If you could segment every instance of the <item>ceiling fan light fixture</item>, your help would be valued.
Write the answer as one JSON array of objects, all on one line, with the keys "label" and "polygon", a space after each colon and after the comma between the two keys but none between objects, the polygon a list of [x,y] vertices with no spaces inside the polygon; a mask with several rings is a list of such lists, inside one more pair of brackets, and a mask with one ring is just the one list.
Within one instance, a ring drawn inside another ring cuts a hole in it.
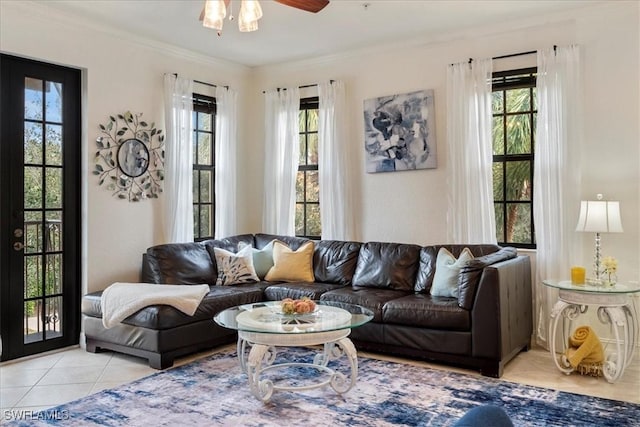
[{"label": "ceiling fan light fixture", "polygon": [[258,28],[258,21],[263,15],[261,7],[257,0],[242,0],[239,14],[238,19],[239,30],[242,32],[247,32],[256,31]]},{"label": "ceiling fan light fixture", "polygon": [[206,0],[205,5],[203,21],[203,26],[207,28],[211,28],[220,31],[222,30],[224,19],[226,15],[226,8],[224,0]]}]

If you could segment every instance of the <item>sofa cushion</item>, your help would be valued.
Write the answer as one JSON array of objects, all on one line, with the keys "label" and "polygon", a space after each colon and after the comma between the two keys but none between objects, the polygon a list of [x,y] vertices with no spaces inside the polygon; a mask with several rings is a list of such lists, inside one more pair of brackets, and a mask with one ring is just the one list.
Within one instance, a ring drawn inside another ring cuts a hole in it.
[{"label": "sofa cushion", "polygon": [[296,282],[290,283],[272,284],[265,289],[264,293],[267,300],[278,301],[286,298],[299,299],[307,297],[313,300],[318,300],[323,293],[343,287],[345,285],[341,285],[332,283],[310,282]]},{"label": "sofa cushion", "polygon": [[408,295],[409,292],[401,290],[375,288],[357,287],[344,287],[342,288],[326,292],[319,299],[323,301],[332,301],[358,305],[365,307],[373,311],[374,315],[373,322],[383,322],[383,306],[389,301]]},{"label": "sofa cushion", "polygon": [[211,285],[215,284],[217,277],[217,270],[211,257],[204,244],[199,242],[192,243],[178,243],[158,245],[147,249],[146,258],[149,268],[149,276],[142,279],[153,283],[174,284],[201,284],[205,283]]},{"label": "sofa cushion", "polygon": [[350,285],[354,275],[361,243],[356,242],[340,241],[321,240],[315,243],[314,258],[314,272],[315,280],[319,282],[340,284],[345,285]]},{"label": "sofa cushion", "polygon": [[270,242],[274,240],[278,240],[286,244],[290,249],[296,250],[305,243],[310,241],[310,239],[292,236],[280,235],[266,234],[260,233],[255,235],[255,243],[254,247],[259,249],[263,248]]},{"label": "sofa cushion", "polygon": [[369,242],[362,244],[360,249],[356,269],[353,280],[353,286],[362,287],[392,289],[396,290],[413,291],[418,268],[420,247],[416,245],[391,243]]},{"label": "sofa cushion", "polygon": [[436,261],[436,269],[430,292],[431,296],[452,297],[458,298],[458,278],[461,268],[470,260],[474,258],[470,250],[465,248],[457,259],[454,255],[449,252],[446,248],[441,248],[438,253]]},{"label": "sofa cushion", "polygon": [[462,268],[459,277],[458,288],[458,302],[461,307],[468,310],[472,309],[477,288],[482,274],[485,267],[503,261],[517,257],[517,250],[512,247],[504,247],[493,253],[468,261],[466,265]]},{"label": "sofa cushion", "polygon": [[470,330],[470,312],[460,307],[456,298],[431,296],[426,294],[414,294],[391,300],[384,304],[383,311],[383,321],[387,324],[397,324],[436,329],[466,331]]},{"label": "sofa cushion", "polygon": [[311,282],[315,281],[313,269],[313,259],[314,245],[312,241],[308,241],[296,250],[292,250],[282,242],[275,240],[273,248],[273,253],[274,265],[265,276],[265,280],[270,281],[280,281],[293,282],[302,281]]},{"label": "sofa cushion", "polygon": [[[123,320],[123,324],[157,330],[168,329],[208,319],[212,322],[215,315],[224,309],[239,305],[262,301],[263,292],[259,286],[244,285],[242,286],[212,286],[210,291],[201,302],[193,316],[188,315],[169,305],[154,305],[146,307]],[[102,291],[86,294],[82,300],[82,313],[86,316],[101,318],[102,314],[100,303]]]},{"label": "sofa cushion", "polygon": [[253,266],[253,248],[250,246],[244,246],[236,253],[219,248],[213,248],[217,267],[217,278],[216,285],[221,286],[250,283],[260,281]]},{"label": "sofa cushion", "polygon": [[475,245],[441,245],[427,246],[420,249],[420,263],[414,288],[416,292],[424,292],[429,293],[432,285],[433,279],[436,269],[437,254],[441,248],[445,248],[456,257],[459,257],[464,248],[469,248],[475,257],[480,257],[497,251],[501,249],[499,245],[481,244]]}]

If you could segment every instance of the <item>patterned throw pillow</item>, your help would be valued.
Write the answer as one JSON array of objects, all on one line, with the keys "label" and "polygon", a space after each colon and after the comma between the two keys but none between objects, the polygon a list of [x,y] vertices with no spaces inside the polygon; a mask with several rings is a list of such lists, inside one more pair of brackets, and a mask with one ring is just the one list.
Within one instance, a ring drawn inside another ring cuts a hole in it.
[{"label": "patterned throw pillow", "polygon": [[245,246],[236,253],[234,253],[218,248],[214,248],[214,252],[218,270],[218,275],[216,285],[221,286],[250,283],[260,281],[253,266],[252,246]]},{"label": "patterned throw pillow", "polygon": [[447,249],[441,248],[438,253],[436,261],[436,269],[430,293],[433,296],[453,297],[458,298],[458,276],[460,271],[467,261],[471,260],[475,257],[468,248],[464,248],[457,260]]}]

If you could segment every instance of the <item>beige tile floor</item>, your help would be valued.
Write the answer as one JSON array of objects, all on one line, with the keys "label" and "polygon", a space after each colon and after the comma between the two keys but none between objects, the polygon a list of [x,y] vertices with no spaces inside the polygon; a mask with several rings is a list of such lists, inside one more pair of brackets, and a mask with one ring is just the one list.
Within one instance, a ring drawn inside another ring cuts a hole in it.
[{"label": "beige tile floor", "polygon": [[[81,348],[75,347],[52,353],[17,361],[0,364],[0,424],[10,418],[10,410],[34,411],[51,407],[95,393],[104,389],[115,387],[158,372],[148,367],[143,359],[110,352],[96,354],[88,353]],[[565,376],[556,369],[549,352],[534,348],[528,352],[520,354],[506,366],[502,380],[582,394],[631,402],[640,404],[640,359],[638,353],[618,383],[610,384],[603,379],[575,374]],[[477,372],[440,365],[361,352],[360,355],[439,369],[447,369],[477,375]],[[178,366],[206,356],[220,350],[217,349],[183,358],[175,362]]]}]

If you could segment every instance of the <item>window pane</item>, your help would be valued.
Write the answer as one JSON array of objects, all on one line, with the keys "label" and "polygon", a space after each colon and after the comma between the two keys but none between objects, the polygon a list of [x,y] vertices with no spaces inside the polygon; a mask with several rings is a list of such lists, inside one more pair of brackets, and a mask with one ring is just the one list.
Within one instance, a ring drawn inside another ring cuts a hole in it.
[{"label": "window pane", "polygon": [[211,131],[212,129],[212,115],[208,113],[200,112],[198,112],[198,129],[200,130]]},{"label": "window pane", "polygon": [[511,161],[506,163],[506,178],[507,200],[518,201],[531,200],[530,164],[530,161]]},{"label": "window pane", "polygon": [[304,205],[302,204],[296,204],[295,221],[295,234],[298,236],[303,236],[305,231],[304,226]]},{"label": "window pane", "polygon": [[492,93],[492,110],[494,114],[497,113],[503,113],[504,93],[503,91],[496,91]]},{"label": "window pane", "polygon": [[46,175],[46,208],[51,209],[62,209],[62,169],[59,168],[45,167]]},{"label": "window pane", "polygon": [[531,152],[531,126],[528,114],[520,114],[519,115],[509,116],[507,118],[507,154],[522,154]]},{"label": "window pane", "polygon": [[317,171],[308,171],[306,178],[306,202],[319,202],[319,183],[318,181],[319,177]]},{"label": "window pane", "polygon": [[192,173],[192,193],[193,203],[197,203],[200,201],[199,194],[199,171],[197,170],[193,170]]},{"label": "window pane", "polygon": [[62,314],[63,302],[62,297],[53,297],[51,298],[46,298],[45,311],[45,317],[44,321],[45,325],[45,338],[53,338],[61,335],[62,327]]},{"label": "window pane", "polygon": [[50,252],[61,251],[63,246],[62,241],[62,211],[46,211],[46,217],[44,234],[45,246],[45,251]]},{"label": "window pane", "polygon": [[200,181],[199,185],[200,193],[200,202],[203,203],[207,202],[207,203],[212,201],[211,196],[213,192],[212,189],[212,172],[208,170],[201,170],[200,173]]},{"label": "window pane", "polygon": [[300,110],[299,113],[299,131],[300,133],[304,133],[305,131],[305,116],[306,118],[305,110]]},{"label": "window pane", "polygon": [[504,226],[503,203],[495,203],[494,206],[495,210],[496,228],[496,237],[498,242],[505,242],[504,233]]},{"label": "window pane", "polygon": [[42,259],[42,255],[28,255],[24,257],[24,281],[25,285],[24,292],[24,297],[27,298],[37,297],[42,295],[42,273],[43,275]]},{"label": "window pane", "polygon": [[62,125],[46,125],[46,164],[49,165],[62,165]]},{"label": "window pane", "polygon": [[200,220],[199,222],[200,216],[200,205],[194,205],[193,212],[194,233],[194,238],[197,238],[196,239],[201,237],[200,232]]},{"label": "window pane", "polygon": [[506,233],[507,243],[531,243],[531,204],[511,204],[507,203],[507,226]]},{"label": "window pane", "polygon": [[62,122],[62,84],[55,82],[46,82],[46,96],[45,117],[46,121],[60,123]]},{"label": "window pane", "polygon": [[24,164],[42,164],[43,155],[42,140],[42,124],[40,123],[24,122]]},{"label": "window pane", "polygon": [[193,150],[192,158],[193,156],[192,161],[194,165],[197,164],[198,160],[198,138],[199,132],[195,131],[193,132],[192,145],[192,152]]},{"label": "window pane", "polygon": [[537,102],[537,89],[535,86],[533,89],[533,109],[536,110],[538,109]]},{"label": "window pane", "polygon": [[25,253],[35,253],[43,251],[42,212],[25,212],[24,231],[24,241],[25,247],[24,249]]},{"label": "window pane", "polygon": [[316,132],[318,129],[318,109],[310,109],[308,110],[307,111],[307,131],[310,132]]},{"label": "window pane", "polygon": [[304,172],[302,171],[298,171],[296,177],[296,202],[304,202]]},{"label": "window pane", "polygon": [[312,205],[307,205],[307,235],[312,236],[321,236],[320,209],[319,205],[315,204],[310,204]]},{"label": "window pane", "polygon": [[197,163],[201,165],[212,165],[211,140],[212,135],[208,133],[198,133],[198,152]]},{"label": "window pane", "polygon": [[499,163],[495,162],[497,163],[493,163],[493,193],[494,201],[504,201],[504,189],[503,185],[504,181],[503,171],[504,167],[503,168],[503,163]]},{"label": "window pane", "polygon": [[493,129],[492,133],[493,137],[493,155],[504,155],[504,118],[501,116],[493,118]]},{"label": "window pane", "polygon": [[211,205],[200,205],[200,237],[212,236],[211,212]]},{"label": "window pane", "polygon": [[299,165],[306,165],[307,163],[307,146],[306,142],[307,138],[307,135],[303,134],[301,134],[299,140],[300,138],[299,151]]},{"label": "window pane", "polygon": [[45,267],[46,275],[45,285],[46,295],[58,294],[62,293],[62,254],[55,254],[51,255],[46,255],[46,263]]},{"label": "window pane", "polygon": [[308,134],[308,164],[317,165],[318,163],[318,133]]},{"label": "window pane", "polygon": [[30,78],[26,77],[25,80],[25,110],[24,117],[28,119],[42,120],[43,103],[44,101],[42,87],[43,83],[42,80]]},{"label": "window pane", "polygon": [[26,209],[31,208],[43,208],[42,191],[42,167],[24,167],[24,206]]},{"label": "window pane", "polygon": [[24,343],[29,343],[43,340],[42,332],[44,328],[42,321],[43,318],[42,313],[43,307],[42,300],[38,300],[34,301],[25,301],[24,306]]},{"label": "window pane", "polygon": [[507,112],[516,112],[529,111],[531,108],[530,97],[530,93],[529,88],[524,88],[522,89],[513,89],[506,91],[506,102]]}]

